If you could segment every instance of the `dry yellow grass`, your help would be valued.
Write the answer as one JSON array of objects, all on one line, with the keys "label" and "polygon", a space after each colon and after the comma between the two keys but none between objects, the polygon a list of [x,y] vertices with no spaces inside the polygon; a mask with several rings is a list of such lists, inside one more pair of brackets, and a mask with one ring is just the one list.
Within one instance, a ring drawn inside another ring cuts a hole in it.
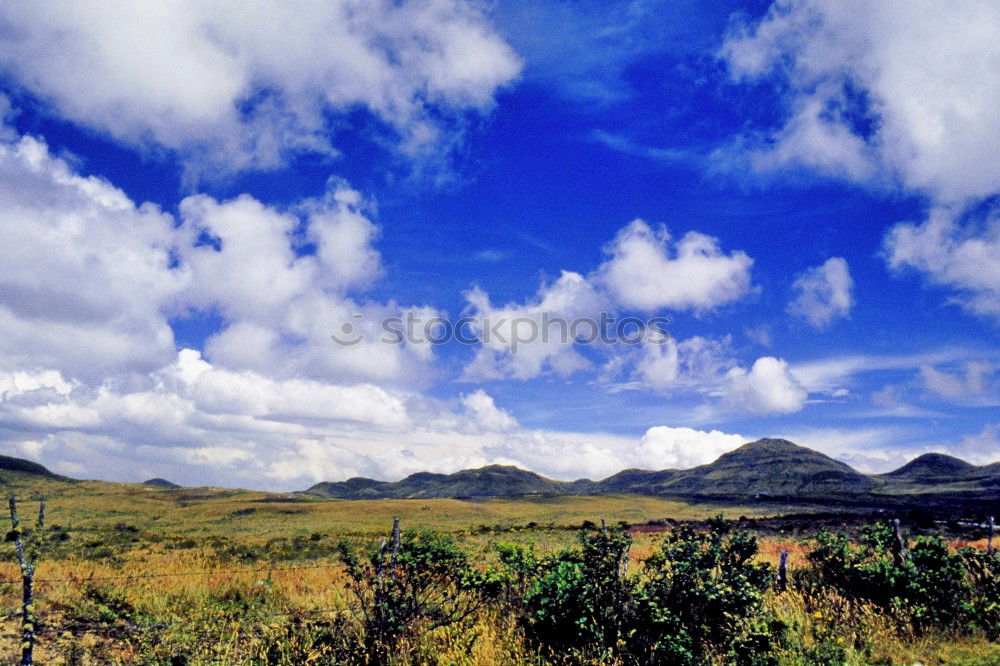
[{"label": "dry yellow grass", "polygon": [[[216,489],[163,490],[140,485],[91,482],[68,484],[48,482],[14,483],[12,489],[23,499],[42,491],[49,500],[48,523],[68,529],[70,539],[58,558],[43,559],[37,569],[38,614],[42,622],[36,662],[47,664],[170,663],[169,656],[184,653],[191,664],[307,663],[323,651],[310,643],[307,621],[334,617],[328,610],[352,608],[345,572],[328,551],[309,561],[296,560],[293,539],[321,533],[324,545],[341,536],[372,541],[386,532],[397,515],[405,527],[451,533],[477,562],[490,561],[497,541],[531,543],[540,552],[552,552],[575,541],[574,527],[586,520],[639,524],[670,519],[704,519],[721,512],[728,517],[780,515],[783,506],[730,507],[635,496],[563,497],[480,501],[440,500],[322,501],[296,496]],[[779,655],[782,664],[833,663],[822,656],[837,651],[843,664],[1000,663],[997,646],[950,635],[909,636],[901,633],[882,612],[828,595],[818,599],[794,593],[768,595],[767,605],[796,638],[797,647]],[[510,615],[490,609],[462,625],[438,630],[423,639],[414,656],[420,663],[476,666],[538,664]],[[0,662],[14,662],[19,642],[19,583],[0,583]],[[219,542],[259,549],[274,538],[284,538],[281,560],[270,564],[221,558]],[[762,538],[759,559],[776,565],[780,549],[790,550],[789,567],[805,566],[807,545],[791,537]],[[75,550],[84,542],[114,536],[116,524],[136,536],[109,559],[87,559]],[[638,529],[631,555],[634,572],[653,551],[662,534]],[[0,579],[18,580],[19,573],[12,558],[0,562]],[[34,505],[25,501],[21,517],[28,524]]]}]

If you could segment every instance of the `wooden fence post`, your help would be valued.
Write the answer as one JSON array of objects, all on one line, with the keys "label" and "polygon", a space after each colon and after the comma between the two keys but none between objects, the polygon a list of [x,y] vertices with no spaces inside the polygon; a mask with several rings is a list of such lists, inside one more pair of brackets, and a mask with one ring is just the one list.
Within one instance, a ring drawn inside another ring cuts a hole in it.
[{"label": "wooden fence post", "polygon": [[893,520],[893,526],[894,536],[892,544],[892,552],[894,560],[894,564],[899,568],[907,558],[906,543],[902,535],[899,518]]},{"label": "wooden fence post", "polygon": [[777,588],[779,592],[784,592],[787,588],[787,562],[789,551],[785,549],[781,549],[779,552],[779,561],[777,577]]},{"label": "wooden fence post", "polygon": [[988,554],[992,555],[994,551],[993,545],[994,529],[995,525],[993,516],[990,516],[988,520],[988,527],[987,550]]},{"label": "wooden fence post", "polygon": [[398,554],[400,546],[400,521],[398,517],[394,518],[391,538],[392,540],[391,561],[392,573],[392,581],[395,582],[396,578],[396,571]]},{"label": "wooden fence post", "polygon": [[36,619],[34,611],[33,580],[36,563],[40,553],[41,543],[44,538],[44,523],[45,503],[44,496],[40,500],[39,513],[36,526],[26,550],[17,510],[17,502],[15,496],[9,496],[9,507],[18,560],[22,575],[22,649],[21,666],[32,666]]}]

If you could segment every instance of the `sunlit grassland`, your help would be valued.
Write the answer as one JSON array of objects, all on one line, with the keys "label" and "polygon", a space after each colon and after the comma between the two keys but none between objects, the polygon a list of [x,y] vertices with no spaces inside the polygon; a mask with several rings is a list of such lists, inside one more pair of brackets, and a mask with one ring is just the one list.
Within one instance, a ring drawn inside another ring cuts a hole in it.
[{"label": "sunlit grassland", "polygon": [[322,500],[303,495],[209,488],[166,490],[145,485],[92,482],[62,483],[47,480],[7,484],[5,491],[25,500],[42,493],[48,502],[48,522],[76,528],[93,528],[127,521],[143,530],[198,537],[213,535],[250,539],[265,539],[317,532],[346,535],[382,534],[397,516],[407,528],[453,533],[474,530],[482,526],[509,527],[528,525],[564,527],[579,526],[584,520],[641,523],[658,520],[698,520],[722,513],[728,518],[779,515],[788,511],[787,506],[763,504],[743,507],[710,502],[698,503],[633,495],[584,497],[564,496],[479,500],[429,499],[399,500]]},{"label": "sunlit grassland", "polygon": [[[54,536],[64,534],[38,565],[36,589],[41,626],[36,663],[251,664],[301,664],[312,652],[307,639],[309,622],[326,622],[352,609],[352,598],[334,546],[343,537],[373,545],[388,532],[395,516],[406,529],[425,529],[451,534],[474,561],[483,566],[494,560],[498,542],[513,542],[532,546],[539,552],[553,552],[574,543],[578,526],[587,521],[651,526],[634,533],[630,570],[637,571],[661,538],[659,523],[671,520],[701,520],[720,514],[732,519],[810,512],[824,507],[767,505],[735,506],[636,496],[552,497],[482,500],[320,500],[306,496],[208,488],[167,490],[138,484],[70,483],[10,475],[4,490],[19,497],[22,520],[29,525],[37,505],[30,499],[42,493],[48,502],[47,523]],[[843,646],[844,664],[1000,663],[997,645],[940,632],[919,636],[900,634],[888,619],[868,606],[852,605],[841,598],[810,599],[793,592],[768,595],[767,605],[791,630],[799,643],[777,663],[801,664],[801,648],[810,644]],[[540,664],[510,616],[488,607],[466,623],[436,630],[423,639],[416,660],[428,664]],[[0,663],[14,662],[18,644],[20,583],[10,543],[0,549],[0,584]],[[789,550],[792,569],[805,565],[806,544],[802,537],[778,535],[762,537],[759,559],[775,564],[780,550]]]}]

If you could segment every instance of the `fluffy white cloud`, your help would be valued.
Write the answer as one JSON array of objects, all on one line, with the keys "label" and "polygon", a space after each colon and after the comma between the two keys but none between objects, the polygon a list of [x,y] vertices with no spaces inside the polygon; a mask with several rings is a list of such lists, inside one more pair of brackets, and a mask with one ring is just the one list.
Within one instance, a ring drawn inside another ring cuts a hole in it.
[{"label": "fluffy white cloud", "polygon": [[865,180],[876,170],[949,201],[987,196],[1000,190],[1000,136],[994,130],[1000,119],[1000,85],[995,74],[1000,58],[1000,7],[991,2],[962,2],[943,13],[934,2],[880,3],[861,11],[848,0],[777,0],[759,23],[738,26],[721,50],[735,78],[758,79],[774,75],[784,89],[789,111],[788,123],[762,142],[758,154],[774,165],[797,162]]},{"label": "fluffy white cloud", "polygon": [[462,401],[466,414],[476,423],[488,431],[508,431],[518,426],[516,419],[506,411],[496,406],[494,399],[481,389],[463,397]]},{"label": "fluffy white cloud", "polygon": [[954,300],[970,311],[1000,321],[1000,210],[993,208],[980,224],[960,225],[953,209],[941,206],[931,211],[926,221],[919,224],[899,223],[891,229],[885,240],[885,250],[890,267],[897,270],[910,268],[924,273],[932,284],[950,287],[957,292]]},{"label": "fluffy white cloud", "polygon": [[691,230],[673,245],[665,226],[655,231],[645,222],[637,219],[621,230],[605,251],[612,256],[598,270],[598,279],[618,302],[626,307],[646,311],[669,310],[704,310],[735,301],[745,295],[750,289],[750,268],[753,262],[742,250],[724,254],[719,247],[717,239]]},{"label": "fluffy white cloud", "polygon": [[[178,219],[149,204],[136,205],[122,192],[99,178],[78,176],[65,161],[51,156],[43,142],[26,137],[0,143],[0,227],[5,241],[0,248],[0,363],[2,371],[48,369],[91,384],[135,373],[141,376],[167,364],[176,352],[170,319],[208,311],[223,316],[223,329],[208,338],[205,349],[212,360],[228,368],[287,378],[299,376],[335,381],[413,380],[426,375],[433,356],[429,344],[385,344],[379,322],[411,310],[392,303],[357,303],[350,294],[368,287],[381,270],[380,257],[372,245],[378,229],[364,214],[365,203],[357,192],[336,181],[324,197],[303,201],[289,209],[269,207],[247,195],[221,202],[202,194],[182,200]],[[333,333],[351,344],[335,344]],[[303,251],[306,241],[316,251]]]},{"label": "fluffy white cloud", "polygon": [[893,268],[911,267],[926,274],[931,283],[955,289],[956,301],[971,311],[1000,321],[1000,228],[994,210],[985,221],[963,219],[963,214],[1000,191],[1000,79],[995,75],[1000,63],[1000,5],[989,2],[960,2],[942,13],[934,2],[879,3],[860,12],[854,3],[844,0],[777,0],[759,23],[739,26],[720,51],[735,78],[774,81],[787,105],[787,121],[775,131],[741,137],[722,159],[730,160],[734,151],[762,172],[796,164],[867,184],[898,184],[929,196],[934,206],[925,222],[898,224],[886,236],[886,259]]},{"label": "fluffy white cloud", "polygon": [[[378,230],[364,215],[360,194],[338,182],[324,198],[302,202],[294,211],[271,208],[246,195],[222,203],[204,195],[189,197],[181,202],[182,234],[186,239],[179,256],[192,276],[192,284],[183,294],[185,305],[197,310],[222,312],[227,319],[226,327],[206,340],[206,352],[215,361],[232,368],[252,370],[270,376],[383,380],[414,379],[426,374],[433,357],[430,345],[418,341],[389,344],[380,322],[413,311],[422,313],[425,320],[438,314],[426,308],[410,309],[375,302],[357,303],[347,292],[364,290],[381,271],[380,255],[370,246]],[[303,225],[316,253],[302,254],[293,233]]]},{"label": "fluffy white cloud", "polygon": [[81,476],[100,468],[107,479],[136,480],[140,477],[163,476],[179,482],[293,490],[321,480],[339,480],[358,475],[395,479],[417,471],[449,472],[489,464],[513,464],[557,478],[601,478],[627,467],[656,467],[699,464],[742,442],[742,437],[677,428],[653,428],[640,443],[635,438],[603,434],[525,430],[485,392],[478,390],[450,403],[369,384],[342,384],[300,379],[273,379],[253,372],[229,370],[209,363],[195,350],[182,350],[172,363],[146,376],[146,381],[125,387],[111,382],[90,386],[68,380],[51,371],[17,378],[17,390],[8,388],[16,381],[4,376],[0,400],[0,447],[36,459],[63,473]]},{"label": "fluffy white cloud", "polygon": [[772,357],[761,357],[755,361],[749,371],[741,367],[733,368],[726,374],[725,400],[733,408],[758,413],[792,413],[802,409],[808,396],[807,392],[789,370],[788,362]]},{"label": "fluffy white cloud", "polygon": [[635,366],[635,370],[642,382],[646,385],[656,388],[663,388],[673,385],[678,379],[680,372],[680,358],[677,343],[672,337],[662,342],[642,342],[642,353]]},{"label": "fluffy white cloud", "polygon": [[181,350],[176,364],[160,373],[160,378],[175,377],[183,382],[174,388],[184,388],[196,408],[207,413],[295,420],[308,419],[361,422],[385,427],[404,427],[410,423],[402,398],[371,384],[341,386],[301,379],[277,380],[250,372],[236,372],[214,368],[202,359],[196,350]]},{"label": "fluffy white cloud", "polygon": [[62,116],[137,145],[155,144],[180,151],[189,164],[226,170],[274,167],[291,151],[336,152],[329,142],[325,115],[365,107],[399,134],[403,148],[414,152],[434,141],[441,128],[433,117],[469,109],[489,109],[496,89],[518,75],[520,60],[496,34],[476,4],[460,0],[415,0],[406,2],[338,0],[324,3],[199,1],[185,0],[161,5],[104,1],[81,3],[50,1],[4,3],[0,16],[5,27],[0,36],[0,66]]},{"label": "fluffy white cloud", "polygon": [[735,364],[731,357],[731,340],[728,336],[717,339],[695,336],[678,342],[672,338],[662,342],[646,341],[639,346],[634,359],[630,359],[634,379],[641,387],[659,389],[677,388],[689,390],[712,390],[720,383],[726,372]]},{"label": "fluffy white cloud", "polygon": [[483,345],[464,374],[467,380],[508,376],[523,379],[534,377],[548,370],[565,376],[590,364],[574,347],[575,336],[593,336],[595,327],[586,323],[574,328],[574,321],[582,317],[596,320],[604,300],[587,279],[577,273],[564,270],[557,280],[540,288],[535,298],[522,305],[514,304],[498,307],[492,305],[488,294],[476,287],[465,294],[474,321],[473,331]]},{"label": "fluffy white cloud", "polygon": [[750,292],[750,268],[753,262],[742,250],[723,254],[716,239],[691,230],[674,244],[665,227],[655,230],[638,218],[622,229],[605,249],[610,258],[587,276],[564,270],[557,281],[542,286],[534,298],[525,303],[494,307],[487,293],[476,287],[465,294],[475,321],[475,332],[482,345],[463,375],[468,380],[505,377],[532,378],[548,370],[564,376],[592,365],[577,349],[580,342],[610,357],[604,368],[605,380],[618,380],[612,377],[633,363],[637,382],[660,389],[675,382],[679,369],[677,342],[663,337],[663,322],[645,322],[644,335],[639,335],[640,321],[622,327],[621,311],[638,310],[653,313],[667,309],[703,311],[735,301]]},{"label": "fluffy white cloud", "polygon": [[850,275],[847,263],[843,258],[833,257],[820,266],[808,269],[796,278],[792,286],[797,295],[788,305],[788,312],[794,316],[804,318],[813,328],[820,329],[828,327],[835,319],[848,317],[853,303],[853,281]]},{"label": "fluffy white cloud", "polygon": [[109,373],[152,370],[168,361],[174,352],[174,339],[165,316],[189,281],[188,272],[171,264],[176,239],[172,217],[149,204],[136,206],[124,193],[99,178],[78,176],[64,161],[51,156],[43,143],[28,137],[0,143],[0,227],[4,241],[0,246],[0,368],[55,368],[72,376],[99,377]]},{"label": "fluffy white cloud", "polygon": [[[45,462],[63,466],[83,463],[90,474],[100,464],[114,477],[128,479],[135,469],[146,469],[151,476],[174,471],[180,480],[258,486],[286,482],[291,489],[319,479],[321,473],[344,479],[342,462],[349,471],[383,475],[400,461],[399,443],[408,441],[425,447],[415,465],[428,464],[440,451],[440,444],[431,445],[432,437],[454,438],[516,427],[516,422],[484,395],[471,399],[476,409],[450,414],[446,402],[431,405],[437,416],[415,424],[410,415],[410,394],[365,383],[343,384],[295,378],[277,379],[246,371],[229,370],[206,362],[196,350],[182,350],[172,363],[146,376],[145,381],[124,385],[109,381],[93,385],[67,380],[55,372],[0,377],[0,444],[16,432],[21,450]],[[330,456],[325,466],[309,467],[318,450]],[[373,441],[378,443],[384,460],[374,459]]]},{"label": "fluffy white cloud", "polygon": [[732,450],[746,443],[748,439],[741,435],[724,433],[716,430],[707,432],[684,427],[653,426],[642,437],[637,456],[640,466],[648,469],[687,468],[712,462],[722,454]]}]

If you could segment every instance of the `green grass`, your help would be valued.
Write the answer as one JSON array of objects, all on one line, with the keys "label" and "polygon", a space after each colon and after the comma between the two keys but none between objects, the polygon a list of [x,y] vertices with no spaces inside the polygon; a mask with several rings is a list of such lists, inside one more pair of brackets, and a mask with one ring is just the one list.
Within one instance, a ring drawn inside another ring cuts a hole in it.
[{"label": "green grass", "polygon": [[[722,513],[728,517],[780,515],[790,510],[803,511],[809,508],[775,505],[736,506],[713,502],[689,502],[645,496],[622,495],[507,498],[480,500],[430,499],[408,500],[321,500],[309,496],[208,488],[167,490],[138,484],[120,484],[90,481],[67,483],[7,474],[6,494],[15,494],[23,501],[41,493],[47,498],[47,522],[73,529],[94,529],[127,522],[145,532],[194,537],[218,536],[254,540],[312,534],[362,535],[386,532],[394,517],[400,517],[406,527],[453,533],[476,531],[483,527],[512,528],[534,523],[540,526],[573,527],[588,521],[643,523],[659,519],[698,520]],[[33,509],[25,502],[21,512],[26,518]]]}]

